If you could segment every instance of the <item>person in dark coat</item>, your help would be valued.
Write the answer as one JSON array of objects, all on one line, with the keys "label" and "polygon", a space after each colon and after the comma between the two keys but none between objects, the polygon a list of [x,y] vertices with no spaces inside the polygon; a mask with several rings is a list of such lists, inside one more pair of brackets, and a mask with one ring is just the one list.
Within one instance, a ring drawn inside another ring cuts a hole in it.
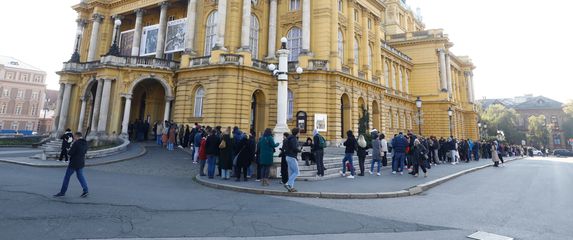
[{"label": "person in dark coat", "polygon": [[214,178],[215,170],[215,166],[217,159],[219,155],[219,148],[220,140],[218,136],[217,135],[217,131],[216,129],[212,129],[208,136],[206,140],[205,149],[205,151],[207,155],[208,174],[208,178]]},{"label": "person in dark coat", "polygon": [[75,137],[76,141],[72,145],[69,152],[70,157],[70,161],[67,169],[65,175],[60,192],[54,195],[54,197],[60,197],[65,196],[69,183],[71,175],[75,172],[78,179],[82,187],[83,191],[81,197],[88,197],[88,188],[87,183],[83,174],[83,169],[85,165],[85,155],[88,149],[88,144],[86,140],[82,138],[82,132],[76,132]]},{"label": "person in dark coat", "polygon": [[[324,172],[325,170],[323,158],[324,158],[324,148],[326,145],[326,141],[323,136],[320,135],[317,129],[314,129],[313,134],[313,148],[314,156],[317,167],[317,176],[322,177],[324,177]],[[323,142],[324,144],[320,143]]]},{"label": "person in dark coat", "polygon": [[238,149],[236,165],[236,181],[240,181],[241,176],[241,172],[245,181],[247,181],[248,169],[250,167],[251,161],[255,158],[256,144],[254,140],[254,136],[251,136],[244,134],[243,135],[237,146]]},{"label": "person in dark coat", "polygon": [[60,161],[65,158],[65,162],[68,162],[68,151],[70,147],[70,145],[73,140],[73,136],[70,129],[69,128],[65,130],[67,131],[59,138],[62,140],[61,151],[59,158],[59,162]]},{"label": "person in dark coat", "polygon": [[349,170],[351,171],[351,175],[346,178],[354,178],[355,173],[353,165],[353,157],[355,150],[356,152],[357,145],[357,141],[351,130],[350,130],[348,131],[347,132],[347,139],[344,143],[345,149],[345,155],[342,161],[342,171],[340,171],[340,173],[343,177],[346,176],[346,162],[348,161],[352,167]]},{"label": "person in dark coat", "polygon": [[360,134],[362,135],[359,135],[359,139],[358,141],[360,142],[365,141],[363,142],[367,144],[364,147],[360,146],[360,143],[358,144],[357,149],[357,155],[359,160],[359,164],[360,174],[359,172],[358,176],[364,176],[365,168],[365,159],[368,153],[367,152],[368,148],[369,148],[367,143],[366,142],[364,135]]},{"label": "person in dark coat", "polygon": [[289,138],[290,133],[286,132],[283,135],[283,140],[282,145],[280,149],[281,153],[280,151],[279,157],[281,157],[281,180],[283,184],[287,184],[289,175],[288,170],[288,164],[286,160],[286,149],[285,149],[287,142],[288,136]]},{"label": "person in dark coat", "polygon": [[414,147],[412,151],[413,155],[414,163],[413,176],[418,177],[419,173],[419,169],[421,166],[423,173],[424,171],[424,177],[427,177],[427,171],[425,161],[426,163],[426,158],[428,151],[426,147],[417,139],[414,142]]},{"label": "person in dark coat", "polygon": [[183,136],[183,140],[182,147],[187,148],[189,145],[189,143],[191,132],[189,128],[189,125],[186,125],[185,130]]},{"label": "person in dark coat", "polygon": [[314,151],[313,146],[313,142],[312,138],[308,137],[306,140],[306,142],[301,146],[306,147],[310,147],[310,151],[308,152],[302,152],[301,155],[302,160],[305,161],[305,165],[308,166],[310,166],[313,161],[313,153]]},{"label": "person in dark coat", "polygon": [[219,154],[219,162],[218,166],[221,170],[221,178],[226,180],[230,179],[232,171],[233,163],[233,147],[234,145],[233,136],[230,132],[230,127],[224,131],[222,137],[222,141],[226,142],[224,147],[219,146],[220,151]]}]

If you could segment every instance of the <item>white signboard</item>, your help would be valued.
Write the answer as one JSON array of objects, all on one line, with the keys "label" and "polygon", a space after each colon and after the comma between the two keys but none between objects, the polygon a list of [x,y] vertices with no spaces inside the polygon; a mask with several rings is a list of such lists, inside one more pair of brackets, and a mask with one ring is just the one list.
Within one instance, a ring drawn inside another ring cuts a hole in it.
[{"label": "white signboard", "polygon": [[186,24],[186,18],[183,18],[168,22],[166,40],[165,49],[165,53],[171,53],[175,52],[184,51],[185,47]]},{"label": "white signboard", "polygon": [[320,132],[326,132],[327,130],[327,114],[323,114],[317,113],[314,116],[314,129],[315,129]]}]

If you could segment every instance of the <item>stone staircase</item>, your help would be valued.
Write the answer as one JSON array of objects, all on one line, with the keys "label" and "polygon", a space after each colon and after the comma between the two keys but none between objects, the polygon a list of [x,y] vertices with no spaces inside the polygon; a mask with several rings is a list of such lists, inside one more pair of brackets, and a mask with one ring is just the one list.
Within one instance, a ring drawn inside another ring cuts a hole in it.
[{"label": "stone staircase", "polygon": [[[341,177],[340,173],[338,172],[342,170],[342,162],[343,156],[337,156],[335,157],[325,157],[324,161],[324,165],[327,170],[324,173],[324,177],[317,177],[317,169],[316,165],[306,166],[304,161],[299,161],[299,168],[300,174],[297,180],[308,181],[325,180],[338,177]],[[371,155],[367,155],[365,162],[365,174],[368,174],[372,160]],[[353,163],[355,171],[355,174],[359,174],[360,170],[359,166],[358,157],[355,155],[353,159]],[[391,156],[388,156],[388,166],[391,162]],[[347,175],[351,173],[347,168]],[[376,169],[377,164],[374,168]]]},{"label": "stone staircase", "polygon": [[43,159],[58,159],[59,155],[61,151],[62,140],[58,139],[53,139],[49,141],[43,144],[42,144],[40,148],[44,150],[44,154],[45,158]]}]

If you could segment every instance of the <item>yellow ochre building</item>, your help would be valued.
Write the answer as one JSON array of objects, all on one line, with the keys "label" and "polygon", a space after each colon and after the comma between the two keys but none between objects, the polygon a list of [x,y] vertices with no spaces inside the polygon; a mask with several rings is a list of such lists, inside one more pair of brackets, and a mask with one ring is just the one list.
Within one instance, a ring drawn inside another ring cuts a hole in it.
[{"label": "yellow ochre building", "polygon": [[[97,135],[127,134],[127,124],[141,118],[153,122],[167,120],[190,125],[195,122],[205,125],[237,126],[244,130],[252,128],[259,134],[276,124],[277,102],[277,81],[266,66],[278,62],[276,54],[281,45],[280,38],[286,37],[289,51],[288,116],[288,127],[302,126],[306,132],[301,137],[310,136],[316,124],[330,143],[339,143],[348,129],[356,130],[364,108],[369,112],[370,128],[389,134],[411,129],[418,133],[418,111],[415,102],[418,97],[423,101],[421,111],[422,135],[450,136],[450,130],[455,137],[477,139],[477,114],[473,93],[473,65],[470,58],[455,55],[449,50],[453,45],[441,29],[425,29],[420,16],[412,11],[403,0],[143,0],[85,0],[72,7],[78,14],[75,53],[60,72],[60,92],[54,129],[61,132],[68,128]],[[302,74],[294,73],[296,66],[305,69]],[[449,107],[453,110],[450,129]]]}]

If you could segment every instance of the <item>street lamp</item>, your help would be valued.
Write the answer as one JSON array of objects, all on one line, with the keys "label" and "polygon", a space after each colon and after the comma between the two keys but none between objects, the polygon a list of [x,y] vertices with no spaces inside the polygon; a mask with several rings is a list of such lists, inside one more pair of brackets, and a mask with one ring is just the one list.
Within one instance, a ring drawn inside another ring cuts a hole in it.
[{"label": "street lamp", "polygon": [[[277,122],[275,127],[273,131],[274,137],[275,142],[282,143],[282,137],[285,132],[290,132],[287,123],[288,95],[288,57],[291,52],[287,49],[287,45],[288,39],[284,36],[281,40],[281,48],[277,52],[279,60],[278,67],[274,64],[269,64],[268,69],[277,80]],[[296,72],[297,74],[295,78],[296,79],[300,78],[300,74],[302,74],[303,70],[301,67],[297,67]]]},{"label": "street lamp", "polygon": [[116,18],[115,22],[114,20],[115,28],[115,33],[112,46],[110,48],[107,54],[105,55],[119,56],[120,54],[120,52],[118,44],[118,36],[120,35],[119,30],[121,29],[119,29],[122,23],[122,21],[118,18]]},{"label": "street lamp", "polygon": [[487,124],[488,123],[484,123],[484,137],[487,137],[488,136],[487,127],[488,129]]},{"label": "street lamp", "polygon": [[418,121],[419,133],[420,137],[422,134],[421,123],[422,125],[421,120],[421,113],[422,101],[419,96],[418,98],[417,96],[416,105],[418,112]]},{"label": "street lamp", "polygon": [[75,63],[79,63],[80,61],[79,49],[80,43],[80,39],[83,33],[81,29],[78,29],[76,33],[76,42],[74,52],[71,57],[69,61],[70,62]]},{"label": "street lamp", "polygon": [[452,129],[452,121],[453,111],[450,106],[448,109],[449,122],[450,136],[453,136]]}]

